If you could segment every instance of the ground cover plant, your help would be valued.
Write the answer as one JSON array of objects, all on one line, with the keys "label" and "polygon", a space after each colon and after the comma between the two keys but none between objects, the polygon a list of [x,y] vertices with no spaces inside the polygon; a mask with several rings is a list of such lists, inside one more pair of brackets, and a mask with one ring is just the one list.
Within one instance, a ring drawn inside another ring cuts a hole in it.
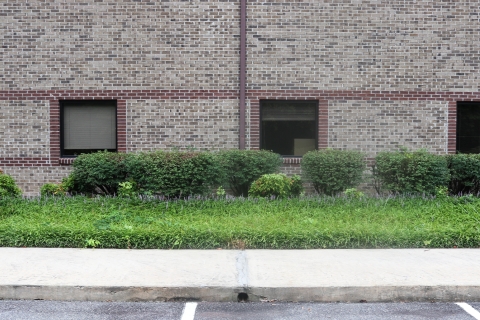
[{"label": "ground cover plant", "polygon": [[437,197],[411,197],[403,196],[376,198],[349,191],[345,197],[308,197],[288,199],[250,198],[233,198],[222,196],[216,199],[198,198],[179,200],[168,200],[159,198],[119,197],[71,197],[61,196],[26,199],[10,197],[0,199],[0,246],[7,246],[126,248],[156,248],[160,249],[181,248],[213,249],[218,248],[271,248],[275,249],[312,248],[429,248],[480,247],[480,200],[474,196],[450,197],[440,192]]}]

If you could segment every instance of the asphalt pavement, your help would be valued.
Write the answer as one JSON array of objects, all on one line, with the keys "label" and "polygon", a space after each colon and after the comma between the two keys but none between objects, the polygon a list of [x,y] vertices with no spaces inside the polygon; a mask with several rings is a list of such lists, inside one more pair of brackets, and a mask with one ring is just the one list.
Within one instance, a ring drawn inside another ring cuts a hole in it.
[{"label": "asphalt pavement", "polygon": [[[420,303],[416,302],[408,303],[307,303],[253,302],[247,303],[225,302],[221,303],[211,302],[189,302],[185,303],[177,302],[102,302],[80,301],[49,301],[27,300],[0,300],[0,319],[5,320],[148,320],[283,320],[316,320],[320,319],[339,320],[469,320],[480,319],[478,310],[470,313],[455,303]],[[471,303],[471,309],[479,310],[480,304]]]},{"label": "asphalt pavement", "polygon": [[101,249],[14,248],[0,248],[0,299],[103,301],[197,301],[224,302],[230,301],[269,302],[295,301],[302,302],[401,302],[405,301],[430,302],[480,301],[480,249],[396,249],[296,250],[135,250]]}]

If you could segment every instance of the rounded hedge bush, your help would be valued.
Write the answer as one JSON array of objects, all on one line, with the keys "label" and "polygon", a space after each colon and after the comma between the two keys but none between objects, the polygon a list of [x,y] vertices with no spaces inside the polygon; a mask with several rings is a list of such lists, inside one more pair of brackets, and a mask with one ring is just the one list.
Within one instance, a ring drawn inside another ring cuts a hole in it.
[{"label": "rounded hedge bush", "polygon": [[403,147],[400,151],[392,152],[381,152],[375,157],[374,176],[380,183],[380,190],[385,190],[392,193],[409,194],[436,194],[437,189],[443,187],[447,187],[450,179],[450,174],[447,165],[447,159],[443,156],[429,153],[425,150],[410,151]]},{"label": "rounded hedge bush", "polygon": [[204,195],[220,184],[222,173],[216,157],[213,153],[207,152],[184,152],[176,151],[168,152],[162,151],[133,154],[125,160],[125,169],[127,173],[127,181],[133,182],[140,193],[149,193],[162,195],[168,197],[187,197],[191,195]]},{"label": "rounded hedge bush", "polygon": [[70,187],[72,192],[89,193],[94,193],[112,195],[117,192],[119,183],[126,180],[126,174],[124,162],[129,155],[122,153],[117,153],[105,151],[95,152],[97,153],[83,154],[77,157],[73,163],[73,170],[70,177]]},{"label": "rounded hedge bush", "polygon": [[349,188],[353,188],[357,186],[362,182],[363,174],[366,168],[365,155],[359,151],[345,150],[323,149],[308,152],[303,156],[301,164],[302,172],[304,179],[311,182],[317,192],[329,195],[333,195],[344,191]]},{"label": "rounded hedge bush", "polygon": [[225,151],[220,151],[217,155],[220,164],[222,168],[223,175],[223,179],[227,188],[231,189],[235,196],[248,196],[249,189],[253,182],[265,174],[270,174],[278,172],[283,162],[282,157],[278,154],[264,150],[227,150]]}]

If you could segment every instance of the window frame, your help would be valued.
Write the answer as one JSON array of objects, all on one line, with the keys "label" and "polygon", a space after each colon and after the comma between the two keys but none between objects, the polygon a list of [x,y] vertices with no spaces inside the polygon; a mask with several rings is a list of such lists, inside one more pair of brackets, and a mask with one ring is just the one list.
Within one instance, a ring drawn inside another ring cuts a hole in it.
[{"label": "window frame", "polygon": [[[293,103],[304,104],[308,104],[315,103],[315,117],[314,115],[315,127],[314,131],[315,133],[315,149],[313,150],[318,150],[320,141],[319,133],[320,127],[320,112],[321,101],[317,99],[307,99],[303,100],[289,99],[260,99],[259,102],[259,149],[265,149],[263,145],[264,145],[263,113],[262,110],[265,102]],[[280,154],[284,158],[302,158],[303,156],[290,155],[286,155]]]},{"label": "window frame", "polygon": [[[119,104],[117,99],[102,99],[80,100],[72,100],[66,99],[62,100],[59,100],[59,127],[60,149],[60,158],[76,158],[79,154],[66,154],[64,148],[65,140],[64,142],[65,134],[65,122],[64,117],[65,113],[64,111],[65,105],[70,103],[74,105],[77,104],[84,104],[89,102],[93,102],[103,104],[115,103],[115,149],[107,149],[108,151],[113,152],[119,152],[119,117],[118,119],[119,112],[118,108]],[[106,149],[92,149],[91,153],[99,151]]]},{"label": "window frame", "polygon": [[[471,148],[468,150],[459,150],[459,146],[465,144],[460,142],[460,133],[462,133],[461,127],[466,124],[460,120],[463,114],[460,110],[462,106],[478,108],[479,117],[480,115],[480,101],[456,101],[456,109],[455,140],[456,146],[455,153],[474,154],[480,153],[480,131],[477,136],[479,142],[477,147]],[[477,148],[478,152],[468,152],[475,148]],[[480,124],[480,119],[478,121]]]}]

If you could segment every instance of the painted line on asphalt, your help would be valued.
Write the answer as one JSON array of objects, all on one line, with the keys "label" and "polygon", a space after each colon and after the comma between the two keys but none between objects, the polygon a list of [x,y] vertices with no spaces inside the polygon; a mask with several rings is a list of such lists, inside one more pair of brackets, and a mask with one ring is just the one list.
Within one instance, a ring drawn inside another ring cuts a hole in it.
[{"label": "painted line on asphalt", "polygon": [[476,319],[479,320],[480,320],[480,312],[479,312],[471,306],[469,304],[465,303],[455,303],[459,306],[465,311]]},{"label": "painted line on asphalt", "polygon": [[182,315],[181,320],[193,320],[195,315],[195,311],[197,306],[197,303],[195,302],[188,302],[187,304],[186,302]]}]

